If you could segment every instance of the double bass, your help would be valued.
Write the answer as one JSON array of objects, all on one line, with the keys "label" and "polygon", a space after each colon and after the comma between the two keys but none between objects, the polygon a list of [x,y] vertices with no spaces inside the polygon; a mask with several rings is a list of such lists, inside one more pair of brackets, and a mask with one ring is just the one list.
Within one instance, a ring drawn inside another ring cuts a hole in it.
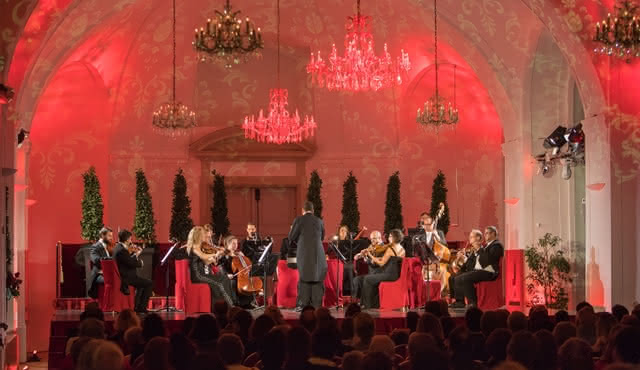
[{"label": "double bass", "polygon": [[[441,280],[442,291],[448,290],[448,279],[450,274],[448,270],[448,266],[451,261],[451,253],[449,248],[436,239],[434,237],[432,251],[439,261],[433,265],[429,264],[423,266],[423,275],[426,280]],[[438,211],[436,215],[433,219],[432,228],[433,232],[437,234],[437,225],[440,218],[444,215],[445,209],[444,203],[440,203]]]}]

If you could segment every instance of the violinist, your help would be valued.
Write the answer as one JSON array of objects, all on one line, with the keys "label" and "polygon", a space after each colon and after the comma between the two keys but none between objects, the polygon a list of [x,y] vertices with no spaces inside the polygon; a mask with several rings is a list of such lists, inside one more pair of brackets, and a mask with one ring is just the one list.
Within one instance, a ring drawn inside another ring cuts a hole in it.
[{"label": "violinist", "polygon": [[371,250],[367,249],[365,255],[375,264],[380,268],[375,272],[362,277],[362,287],[359,293],[361,303],[365,309],[375,309],[380,307],[379,296],[379,286],[381,282],[398,280],[400,276],[402,259],[405,257],[405,250],[402,246],[403,235],[401,230],[395,229],[389,233],[389,243],[384,249],[384,253],[380,256],[375,256]]},{"label": "violinist", "polygon": [[96,299],[98,296],[98,290],[99,286],[104,284],[104,280],[102,272],[101,261],[103,259],[111,258],[113,242],[113,231],[108,227],[104,226],[99,233],[100,239],[90,247],[89,258],[92,265],[92,271],[91,271],[89,288],[87,293],[89,297]]},{"label": "violinist", "polygon": [[224,240],[225,253],[220,257],[218,265],[221,267],[223,271],[231,281],[233,296],[235,296],[239,306],[245,309],[252,309],[256,307],[253,304],[253,295],[238,294],[239,291],[238,286],[238,275],[234,276],[234,272],[233,265],[234,259],[245,257],[243,253],[239,249],[238,240],[235,236],[229,235]]},{"label": "violinist", "polygon": [[196,226],[189,233],[187,244],[187,253],[189,256],[191,281],[194,283],[203,283],[209,285],[211,293],[211,308],[213,313],[214,302],[223,298],[230,306],[234,306],[233,292],[230,278],[220,270],[215,271],[211,267],[216,266],[220,258],[225,254],[224,250],[215,248],[205,241],[206,235],[204,228],[200,226]]},{"label": "violinist", "polygon": [[123,294],[129,295],[129,285],[135,288],[134,310],[139,313],[147,313],[147,307],[149,299],[152,294],[152,281],[148,279],[137,276],[137,268],[142,267],[144,262],[139,258],[142,251],[140,247],[133,245],[132,240],[132,233],[126,229],[122,229],[118,234],[119,241],[114,250],[113,257],[116,262],[121,279],[121,290]]},{"label": "violinist", "polygon": [[[354,256],[354,263],[359,260],[362,259],[366,260],[369,268],[368,274],[374,274],[378,272],[379,266],[374,263],[368,256],[370,255],[368,251],[384,245],[381,232],[374,229],[370,234],[369,238],[371,243],[369,247],[361,251]],[[352,293],[352,297],[360,297],[360,294],[365,276],[358,276],[353,279],[353,282],[351,288]]]},{"label": "violinist", "polygon": [[473,270],[476,258],[476,252],[481,248],[483,240],[483,236],[480,230],[475,229],[470,232],[469,237],[468,246],[463,250],[458,251],[455,259],[452,265],[455,269],[449,277],[449,295],[452,300],[455,298],[455,286],[454,282],[456,277],[465,272]]}]

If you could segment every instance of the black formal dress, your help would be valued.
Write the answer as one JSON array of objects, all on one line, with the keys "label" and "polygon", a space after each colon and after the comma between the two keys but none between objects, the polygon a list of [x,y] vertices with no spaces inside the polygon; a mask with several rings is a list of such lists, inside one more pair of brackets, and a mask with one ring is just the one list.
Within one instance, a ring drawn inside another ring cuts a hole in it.
[{"label": "black formal dress", "polygon": [[104,279],[102,273],[101,259],[111,258],[107,250],[106,246],[102,240],[99,240],[90,247],[89,259],[90,259],[92,266],[90,277],[90,281],[89,288],[87,292],[88,296],[95,299],[98,298],[98,290],[100,285],[104,285]]},{"label": "black formal dress", "polygon": [[[231,284],[231,295],[233,300],[241,307],[245,308],[249,308],[253,301],[253,295],[240,294],[237,285],[238,281],[237,276],[230,280]],[[234,274],[232,267],[232,263],[233,259],[231,256],[224,256],[219,259],[218,266],[222,271],[226,275],[230,274]]]},{"label": "black formal dress", "polygon": [[298,305],[301,306],[311,305],[315,307],[321,307],[324,293],[324,281],[327,271],[327,263],[322,242],[325,233],[323,221],[310,212],[308,212],[303,215],[296,218],[294,221],[288,237],[292,242],[296,242],[297,248],[297,263],[299,275],[298,290]]},{"label": "black formal dress", "polygon": [[360,298],[362,306],[368,309],[380,307],[379,296],[379,286],[381,282],[390,282],[398,280],[400,276],[402,262],[402,258],[395,255],[395,250],[391,249],[394,255],[390,257],[386,264],[364,276],[359,276],[354,279],[353,290],[354,288],[354,296]]},{"label": "black formal dress", "polygon": [[[470,305],[477,305],[477,294],[474,284],[483,281],[490,281],[494,280],[498,277],[499,273],[500,260],[504,253],[504,249],[502,245],[498,240],[494,240],[489,244],[478,251],[475,263],[472,270],[465,272],[457,276],[454,280],[455,288],[455,297],[457,302],[464,302],[465,296]],[[492,266],[493,272],[485,270],[486,266]]]},{"label": "black formal dress", "polygon": [[190,274],[192,283],[203,283],[209,285],[211,293],[211,306],[212,312],[215,301],[223,299],[231,306],[235,305],[233,290],[231,281],[221,269],[215,273],[211,273],[209,268],[194,252],[190,256]]},{"label": "black formal dress", "polygon": [[136,288],[134,304],[134,310],[137,312],[141,312],[146,311],[149,299],[152,294],[152,288],[153,284],[151,280],[140,277],[137,274],[137,268],[142,267],[142,261],[138,259],[135,255],[131,254],[122,243],[118,243],[114,249],[114,257],[120,274],[121,282],[121,291],[126,294],[129,294],[129,286],[132,286]]}]

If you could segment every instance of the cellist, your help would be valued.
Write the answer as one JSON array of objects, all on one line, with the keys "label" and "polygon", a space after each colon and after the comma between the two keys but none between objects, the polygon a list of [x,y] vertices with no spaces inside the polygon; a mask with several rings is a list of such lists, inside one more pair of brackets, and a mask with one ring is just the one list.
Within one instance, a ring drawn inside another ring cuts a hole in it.
[{"label": "cellist", "polygon": [[224,246],[226,253],[219,258],[218,264],[219,266],[231,281],[233,293],[237,298],[238,305],[243,308],[248,309],[252,309],[256,307],[253,304],[253,295],[238,294],[238,276],[234,274],[233,263],[234,258],[238,258],[247,257],[239,249],[238,240],[235,236],[231,235],[224,238]]}]

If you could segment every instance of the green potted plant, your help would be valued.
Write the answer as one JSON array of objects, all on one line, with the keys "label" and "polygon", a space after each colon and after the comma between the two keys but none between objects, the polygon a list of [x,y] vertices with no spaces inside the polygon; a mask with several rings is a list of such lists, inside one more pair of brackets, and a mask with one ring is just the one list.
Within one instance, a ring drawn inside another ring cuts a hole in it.
[{"label": "green potted plant", "polygon": [[[570,262],[565,256],[564,248],[560,245],[562,239],[547,232],[542,238],[539,238],[536,244],[526,248],[524,253],[528,271],[526,278],[527,289],[530,299],[529,305],[534,305],[545,304],[547,308],[560,310],[568,308],[568,294],[565,288],[567,284],[572,283]],[[537,293],[541,287],[543,291],[542,299]]]}]

